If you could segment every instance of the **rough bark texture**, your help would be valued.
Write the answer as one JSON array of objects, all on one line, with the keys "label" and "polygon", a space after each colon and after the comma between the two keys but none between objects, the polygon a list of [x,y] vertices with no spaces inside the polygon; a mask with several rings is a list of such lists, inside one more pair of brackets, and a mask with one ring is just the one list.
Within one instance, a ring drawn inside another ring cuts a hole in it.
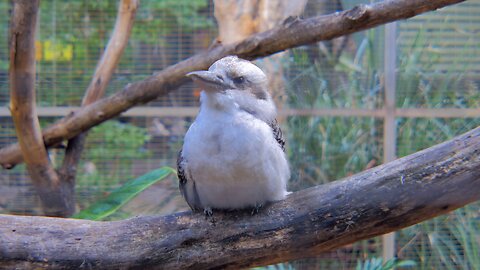
[{"label": "rough bark texture", "polygon": [[[108,84],[128,42],[138,5],[138,0],[120,0],[115,26],[105,51],[97,65],[95,72],[86,92],[82,102],[82,106],[86,106],[94,102],[103,97]],[[88,133],[84,132],[69,140],[66,151],[64,160],[61,168],[59,172],[62,182],[68,183],[74,191],[75,183],[76,171],[84,146],[87,135]]]},{"label": "rough bark texture", "polygon": [[[324,40],[328,40],[397,20],[409,18],[419,14],[464,1],[460,0],[393,0],[369,5],[361,5],[343,12],[303,20],[296,18],[287,19],[284,23],[271,30],[254,35],[238,43],[227,45],[218,44],[206,52],[201,53],[167,68],[142,81],[126,85],[124,89],[116,94],[98,101],[70,114],[44,130],[43,134],[45,145],[50,146],[57,144],[64,140],[69,139],[90,128],[118,115],[136,105],[145,103],[174,90],[187,80],[185,74],[195,70],[206,69],[215,61],[227,55],[234,54],[250,60],[269,55],[291,48]],[[22,161],[20,149],[18,144],[13,144],[0,150],[0,164],[5,168],[11,168]]]},{"label": "rough bark texture", "polygon": [[68,184],[60,182],[58,175],[51,164],[44,144],[36,110],[35,79],[35,32],[39,1],[35,0],[14,0],[10,37],[10,68],[9,72],[10,82],[10,108],[20,147],[21,153],[25,161],[28,172],[38,194],[45,214],[49,216],[67,216],[74,212],[73,193]]},{"label": "rough bark texture", "polygon": [[284,200],[265,207],[253,217],[249,212],[214,213],[215,222],[204,218],[203,214],[180,213],[161,217],[141,217],[115,222],[98,222],[68,219],[0,215],[0,268],[27,267],[109,269],[127,268],[192,269],[211,269],[249,267],[269,264],[307,257],[357,241],[400,229],[451,211],[480,198],[480,127],[452,140],[339,181],[293,193]]}]

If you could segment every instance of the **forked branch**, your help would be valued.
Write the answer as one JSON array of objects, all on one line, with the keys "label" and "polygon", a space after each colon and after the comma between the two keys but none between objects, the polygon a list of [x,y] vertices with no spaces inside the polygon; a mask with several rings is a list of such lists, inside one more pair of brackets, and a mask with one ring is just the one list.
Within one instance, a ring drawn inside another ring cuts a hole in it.
[{"label": "forked branch", "polygon": [[[87,89],[84,97],[82,101],[82,106],[86,106],[94,102],[103,97],[107,87],[128,42],[133,24],[138,4],[138,0],[120,0],[115,26],[107,46],[98,63],[92,79]],[[82,153],[87,135],[87,133],[83,132],[68,140],[68,142],[64,160],[59,172],[62,181],[69,185],[72,190],[75,186],[76,170]]]},{"label": "forked branch", "polygon": [[24,158],[28,172],[38,194],[45,214],[49,216],[68,216],[74,212],[73,191],[66,184],[61,182],[57,173],[50,162],[43,140],[40,126],[36,110],[35,77],[35,31],[39,0],[14,0],[10,34],[10,65],[9,69],[10,87],[10,108],[18,139],[20,154]]}]

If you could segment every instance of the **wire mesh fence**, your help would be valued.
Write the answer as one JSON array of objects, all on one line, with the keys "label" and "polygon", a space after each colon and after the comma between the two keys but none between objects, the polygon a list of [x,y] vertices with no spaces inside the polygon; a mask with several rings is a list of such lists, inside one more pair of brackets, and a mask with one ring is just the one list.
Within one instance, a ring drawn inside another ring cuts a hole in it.
[{"label": "wire mesh fence", "polygon": [[[336,180],[382,163],[384,159],[384,101],[385,97],[384,28],[380,27],[346,37],[294,49],[283,54],[279,63],[283,71],[282,124],[288,139],[288,156],[292,167],[291,191]],[[480,76],[479,21],[480,1],[474,0],[398,23],[395,49],[397,54],[396,69],[396,153],[401,157],[451,138],[480,124]],[[127,180],[161,166],[173,166],[185,132],[197,112],[199,90],[187,83],[176,91],[92,129],[79,167],[76,192],[78,207],[84,208]],[[117,6],[115,1],[68,1],[46,0],[41,2],[37,42],[37,93],[41,124],[46,126],[79,105],[97,62],[105,46],[114,23]],[[186,1],[165,1],[143,0],[137,14],[132,36],[107,90],[107,95],[117,92],[128,83],[140,80],[209,46],[217,34],[212,3],[206,0]],[[476,203],[450,214],[411,227],[396,233],[395,253],[399,258],[415,260],[420,269],[478,269],[480,265],[480,205]],[[3,170],[0,176],[0,213],[40,214],[39,203],[23,166],[19,165],[12,170]],[[123,208],[112,219],[151,214],[165,214],[187,209],[176,188],[176,179],[172,178],[153,186]],[[311,259],[298,261],[280,266],[302,269],[353,269],[358,261],[381,256],[382,241],[375,237]],[[8,43],[4,41],[0,46],[0,147],[16,142],[13,124],[8,113]],[[334,12],[350,8],[363,1],[332,1],[310,0],[305,16]],[[3,0],[0,4],[1,39],[7,41],[11,2]],[[64,149],[49,150],[50,160],[55,166],[61,165]]]}]

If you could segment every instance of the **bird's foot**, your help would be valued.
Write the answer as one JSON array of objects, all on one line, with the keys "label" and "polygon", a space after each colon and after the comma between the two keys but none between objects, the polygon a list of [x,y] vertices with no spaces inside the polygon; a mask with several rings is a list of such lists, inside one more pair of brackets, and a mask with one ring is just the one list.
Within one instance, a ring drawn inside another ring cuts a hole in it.
[{"label": "bird's foot", "polygon": [[211,217],[213,216],[213,212],[211,208],[210,207],[206,207],[205,209],[204,207],[204,213],[206,217]]},{"label": "bird's foot", "polygon": [[206,207],[207,208],[204,208],[205,219],[211,219],[209,220],[213,223],[215,223],[215,220],[213,216],[213,212],[211,207]]},{"label": "bird's foot", "polygon": [[263,204],[259,203],[261,204],[255,204],[254,208],[252,209],[251,214],[252,216],[258,213],[259,213],[260,210],[263,206]]}]

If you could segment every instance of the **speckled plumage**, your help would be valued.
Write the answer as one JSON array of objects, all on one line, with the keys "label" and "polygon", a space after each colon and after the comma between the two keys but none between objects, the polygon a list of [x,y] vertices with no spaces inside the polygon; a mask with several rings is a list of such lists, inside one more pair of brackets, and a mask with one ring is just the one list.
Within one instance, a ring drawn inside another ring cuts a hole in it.
[{"label": "speckled plumage", "polygon": [[179,154],[177,163],[181,192],[192,210],[227,209],[237,209],[257,207],[267,202],[284,199],[287,194],[286,186],[290,173],[284,150],[284,142],[281,131],[275,119],[276,111],[274,104],[267,90],[267,80],[265,74],[256,66],[250,62],[233,56],[229,56],[215,62],[207,71],[194,72],[189,74],[203,90],[201,94],[201,107],[197,118],[186,133],[183,147]]}]

